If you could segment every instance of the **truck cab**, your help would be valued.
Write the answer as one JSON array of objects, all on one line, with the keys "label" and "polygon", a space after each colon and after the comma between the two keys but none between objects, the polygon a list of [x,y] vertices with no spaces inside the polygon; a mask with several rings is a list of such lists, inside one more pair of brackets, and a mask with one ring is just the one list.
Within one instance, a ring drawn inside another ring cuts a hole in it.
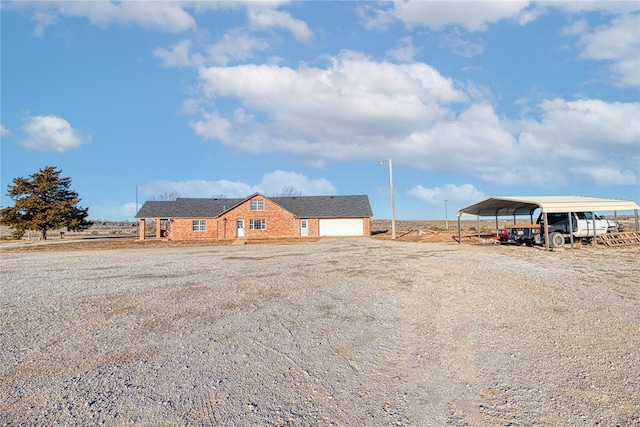
[{"label": "truck cab", "polygon": [[[573,212],[569,213],[547,213],[550,247],[560,247],[564,246],[565,240],[572,234],[574,238],[581,238],[590,239],[598,235],[604,234],[608,232],[614,232],[618,231],[618,226],[616,222],[590,212]],[[538,218],[537,223],[543,226],[543,216],[541,212]],[[571,217],[571,227],[569,224],[569,217]]]}]

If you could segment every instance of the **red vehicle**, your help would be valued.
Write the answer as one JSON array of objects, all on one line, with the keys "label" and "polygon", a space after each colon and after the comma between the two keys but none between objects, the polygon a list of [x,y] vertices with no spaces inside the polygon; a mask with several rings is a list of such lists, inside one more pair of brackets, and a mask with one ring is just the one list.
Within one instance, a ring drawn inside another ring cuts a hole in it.
[{"label": "red vehicle", "polygon": [[533,224],[529,225],[515,225],[506,227],[505,229],[500,231],[498,237],[501,244],[513,244],[520,245],[525,244],[528,246],[532,246],[535,244],[542,244],[541,229],[539,224]]}]

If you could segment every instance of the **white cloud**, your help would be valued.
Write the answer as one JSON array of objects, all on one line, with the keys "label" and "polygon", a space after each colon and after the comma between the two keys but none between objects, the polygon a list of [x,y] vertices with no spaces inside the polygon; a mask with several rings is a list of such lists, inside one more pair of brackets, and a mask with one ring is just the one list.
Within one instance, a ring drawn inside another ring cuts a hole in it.
[{"label": "white cloud", "polygon": [[195,62],[191,55],[192,40],[181,40],[173,45],[170,49],[162,48],[156,48],[153,53],[153,55],[162,60],[165,66],[170,67],[186,67],[195,65]]},{"label": "white cloud", "polygon": [[212,181],[202,180],[191,180],[187,181],[158,181],[145,185],[139,187],[139,194],[148,198],[152,198],[165,193],[174,193],[179,194],[179,197],[217,197],[240,198],[245,197],[255,192],[250,185],[241,182],[225,180]]},{"label": "white cloud", "polygon": [[56,22],[56,15],[49,13],[40,11],[35,13],[32,19],[35,23],[34,31],[33,32],[36,37],[43,37],[44,35],[45,29]]},{"label": "white cloud", "polygon": [[[608,186],[619,185],[636,185],[640,184],[640,177],[637,176],[637,172],[627,169],[620,169],[619,165],[609,162],[604,164],[580,167],[575,167],[571,169],[571,172],[577,176],[583,178],[591,183]],[[636,161],[636,166],[640,168],[640,161]]]},{"label": "white cloud", "polygon": [[19,7],[31,7],[39,9],[35,16],[36,26],[34,31],[35,35],[42,35],[46,27],[56,22],[58,16],[64,16],[80,18],[85,18],[94,25],[105,26],[115,23],[123,25],[136,25],[146,28],[151,28],[171,32],[181,32],[197,28],[192,16],[185,10],[183,5],[177,2],[159,2],[125,1],[117,3],[106,1],[58,1],[56,2],[26,2]]},{"label": "white cloud", "polygon": [[[586,13],[597,13],[606,18],[611,17],[610,23],[590,31],[586,20],[582,17],[562,30],[563,35],[579,36],[580,58],[608,62],[612,83],[622,87],[631,87],[640,86],[640,17],[640,3],[629,1],[539,1],[535,2],[523,1],[436,1],[396,0],[390,8],[387,4],[377,7],[363,7],[359,9],[365,21],[364,26],[369,29],[386,29],[394,20],[398,20],[410,27],[425,26],[433,30],[441,30],[447,27],[455,27],[458,34],[461,28],[469,32],[485,31],[490,24],[506,19],[515,19],[521,25],[526,25],[552,9],[559,9],[565,14],[582,16]],[[440,46],[450,48],[453,53],[465,57],[473,57],[483,52],[484,48],[482,44],[472,42],[455,33],[441,37]]]},{"label": "white cloud", "polygon": [[226,65],[232,60],[238,61],[253,57],[253,53],[258,50],[265,50],[269,47],[266,42],[257,38],[251,36],[239,30],[235,30],[224,35],[224,37],[218,42],[206,49],[206,56],[210,63],[222,65]]},{"label": "white cloud", "polygon": [[279,27],[289,30],[296,39],[300,41],[307,42],[311,40],[313,36],[312,32],[304,21],[298,20],[292,17],[289,13],[275,10],[269,7],[264,7],[264,3],[248,3],[248,15],[250,26],[255,29],[259,29],[264,30]]},{"label": "white cloud", "polygon": [[561,34],[567,36],[578,36],[584,34],[588,31],[589,27],[588,21],[586,19],[582,18],[565,27],[561,30]]},{"label": "white cloud", "polygon": [[239,30],[234,30],[224,35],[221,40],[209,46],[202,48],[203,53],[193,51],[193,41],[188,39],[179,41],[167,49],[162,47],[156,48],[153,53],[157,57],[168,67],[196,67],[210,65],[212,64],[226,66],[229,62],[244,60],[253,57],[255,51],[265,50],[269,47],[267,43],[261,39],[255,38]]},{"label": "white cloud", "polygon": [[[542,116],[539,120],[522,120],[512,125],[505,123],[505,128],[510,128],[518,138],[518,156],[509,158],[522,166],[512,168],[508,180],[517,183],[530,182],[539,186],[550,185],[560,186],[569,181],[582,180],[591,177],[594,184],[603,185],[632,183],[638,180],[640,140],[640,103],[608,103],[601,100],[588,100],[566,101],[562,99],[546,100],[537,106]],[[531,159],[544,159],[542,166],[534,163],[527,165],[526,160],[527,156]],[[604,174],[598,171],[606,170],[610,178],[604,179]],[[493,176],[499,176],[496,172]]]},{"label": "white cloud", "polygon": [[413,62],[418,50],[413,44],[412,37],[406,37],[399,40],[398,45],[395,49],[390,50],[386,52],[387,57],[388,57],[399,62]]},{"label": "white cloud", "polygon": [[609,103],[599,100],[590,100],[566,101],[561,99],[543,101],[538,107],[542,115],[541,120],[523,120],[517,124],[518,145],[531,156],[544,158],[548,169],[555,168],[559,174],[566,174],[566,166],[594,167],[609,162],[616,161],[620,170],[630,167],[630,163],[640,148],[640,103]]},{"label": "white cloud", "polygon": [[[609,103],[599,100],[585,100],[569,101],[555,99],[545,101],[538,105],[540,120],[528,119],[512,122],[497,119],[493,121],[494,132],[506,134],[502,144],[496,144],[497,136],[488,137],[489,128],[477,127],[468,130],[469,120],[463,120],[462,115],[452,126],[461,125],[470,132],[466,135],[461,132],[454,134],[455,144],[464,154],[446,153],[456,161],[467,166],[467,172],[472,172],[486,181],[496,184],[525,185],[542,188],[561,188],[571,182],[588,182],[597,186],[616,185],[631,185],[638,180],[640,140],[640,103]],[[478,135],[472,139],[482,144],[472,144],[470,138],[473,133]],[[605,180],[603,170],[607,171],[609,178]],[[454,166],[448,163],[446,167]],[[600,171],[597,177],[595,171]]]},{"label": "white cloud", "polygon": [[612,20],[609,25],[600,27],[589,33],[583,32],[579,42],[582,48],[580,58],[611,62],[610,68],[614,76],[614,82],[622,87],[635,86],[640,86],[640,30],[640,15],[626,15]]},{"label": "white cloud", "polygon": [[[247,65],[232,67],[213,67],[200,69],[201,86],[205,95],[213,99],[224,97],[238,98],[243,107],[224,123],[232,123],[231,130],[226,124],[224,133],[220,132],[221,116],[216,112],[205,115],[198,125],[198,133],[204,137],[238,145],[255,152],[271,150],[293,151],[308,157],[324,157],[334,155],[340,158],[353,155],[348,153],[352,144],[369,143],[355,148],[359,151],[369,151],[372,156],[379,152],[379,146],[387,145],[389,136],[397,136],[436,122],[450,113],[441,104],[468,102],[467,96],[458,89],[453,81],[442,76],[433,68],[423,63],[405,64],[378,63],[350,51],[333,59],[327,69],[301,67],[298,71],[290,68],[266,65]],[[267,125],[253,119],[252,111],[269,118],[271,122]],[[376,146],[369,145],[375,141]]]},{"label": "white cloud", "polygon": [[400,145],[405,149],[402,155],[404,161],[416,167],[438,172],[463,171],[478,173],[488,165],[493,165],[499,156],[516,151],[516,140],[504,127],[500,119],[489,104],[479,104],[471,106],[452,119],[441,121],[426,129],[416,131]]},{"label": "white cloud", "polygon": [[366,30],[375,30],[384,31],[394,23],[396,19],[388,8],[383,9],[376,4],[376,5],[365,2],[356,7],[356,11],[361,19],[361,23]]},{"label": "white cloud", "polygon": [[436,206],[441,206],[446,199],[454,204],[464,204],[469,203],[486,198],[483,192],[476,189],[474,185],[470,184],[457,185],[453,184],[445,184],[444,186],[432,188],[426,188],[421,185],[418,185],[407,191],[407,194],[427,205]]},{"label": "white cloud", "polygon": [[439,40],[439,46],[445,48],[450,49],[453,54],[467,58],[473,57],[483,53],[484,47],[481,43],[473,42],[461,36],[460,32],[454,29],[451,33],[442,35]]},{"label": "white cloud", "polygon": [[541,102],[533,112],[539,117],[511,121],[497,115],[493,107],[486,101],[492,95],[479,87],[452,82],[424,63],[402,64],[375,62],[354,52],[345,52],[332,60],[326,69],[301,67],[297,69],[265,65],[202,68],[200,72],[201,88],[209,101],[227,97],[236,99],[240,105],[231,116],[215,111],[201,113],[201,117],[191,122],[193,130],[204,138],[218,141],[249,152],[285,152],[309,164],[321,166],[328,160],[367,160],[392,157],[396,163],[439,173],[468,173],[495,184],[529,184],[536,187],[561,186],[576,179],[586,179],[583,172],[578,178],[578,166],[597,166],[612,161],[628,183],[634,180],[627,171],[639,170],[633,162],[640,145],[640,103],[611,103],[594,99],[569,101],[554,99]]},{"label": "white cloud", "polygon": [[494,164],[474,165],[475,175],[487,182],[495,185],[510,186],[523,186],[533,188],[560,190],[574,179],[570,179],[567,166],[571,159],[555,159],[547,161],[541,164],[537,162],[533,155],[526,155],[527,147],[523,146],[519,152],[497,153]]},{"label": "white cloud", "polygon": [[387,25],[391,17],[401,21],[410,27],[419,26],[426,26],[432,29],[438,30],[448,26],[457,26],[462,27],[469,31],[484,31],[489,24],[505,19],[516,19],[529,5],[529,1],[412,1],[398,0],[393,3],[393,9],[379,9],[373,12],[369,12],[372,17],[364,24],[369,28],[381,25]]},{"label": "white cloud", "polygon": [[181,114],[195,114],[204,112],[201,105],[201,100],[194,98],[188,98],[184,99],[181,105],[178,110]]},{"label": "white cloud", "polygon": [[70,124],[64,118],[57,116],[50,115],[42,116],[28,117],[22,128],[22,132],[25,138],[21,140],[21,145],[30,150],[63,152],[70,149],[79,147],[82,143],[86,142],[90,139],[77,130],[72,128]]},{"label": "white cloud", "polygon": [[0,137],[4,137],[10,135],[11,133],[4,125],[0,124]]},{"label": "white cloud", "polygon": [[633,1],[577,1],[557,0],[553,1],[549,0],[544,0],[535,2],[535,6],[539,8],[556,8],[572,14],[578,14],[587,12],[598,12],[612,15],[616,15],[632,13],[640,10],[640,3]]},{"label": "white cloud", "polygon": [[546,2],[537,2],[532,4],[521,12],[518,18],[518,24],[522,26],[526,25],[531,22],[535,21],[537,18],[544,14],[546,10],[545,6]]},{"label": "white cloud", "polygon": [[296,189],[304,195],[332,195],[337,194],[336,188],[327,180],[323,178],[313,180],[302,174],[294,172],[290,172],[279,170],[273,172],[264,174],[262,181],[258,188],[260,188],[260,192],[266,195],[271,195],[280,194],[283,189],[290,188]]},{"label": "white cloud", "polygon": [[306,195],[330,195],[337,194],[336,188],[327,180],[323,178],[317,179],[312,179],[302,174],[288,171],[276,170],[276,171],[264,174],[260,183],[252,184],[236,181],[223,180],[213,181],[201,180],[179,181],[158,181],[140,187],[139,192],[142,197],[152,198],[165,193],[177,193],[181,197],[213,197],[244,198],[256,192],[269,196],[280,194],[285,188],[293,188]]},{"label": "white cloud", "polygon": [[535,20],[550,9],[558,9],[570,14],[579,14],[587,12],[596,12],[604,14],[620,15],[632,13],[640,10],[639,2],[627,1],[569,1],[565,0],[553,1],[484,1],[480,0],[462,1],[412,0],[395,0],[390,8],[387,4],[377,7],[364,7],[360,9],[366,29],[386,29],[394,20],[398,20],[410,27],[425,26],[435,30],[440,30],[446,27],[453,26],[463,28],[468,32],[485,31],[489,25],[507,19],[512,20],[520,25],[525,25]]},{"label": "white cloud", "polygon": [[290,13],[276,9],[289,1],[230,1],[224,0],[212,1],[81,1],[56,0],[47,2],[31,1],[15,1],[5,7],[13,9],[35,9],[33,19],[35,25],[34,34],[41,37],[48,27],[55,24],[62,17],[86,18],[91,24],[105,27],[113,24],[126,25],[135,25],[144,28],[176,33],[197,29],[197,23],[191,12],[204,13],[209,10],[224,10],[244,8],[247,12],[248,23],[251,29],[266,31],[278,28],[283,28],[291,33],[295,39],[308,43],[313,37],[313,32],[304,21],[292,17]]},{"label": "white cloud", "polygon": [[206,139],[212,139],[221,141],[228,144],[232,142],[230,135],[231,125],[230,121],[221,116],[216,112],[212,113],[202,113],[202,120],[192,120],[189,124],[196,134],[201,136]]}]

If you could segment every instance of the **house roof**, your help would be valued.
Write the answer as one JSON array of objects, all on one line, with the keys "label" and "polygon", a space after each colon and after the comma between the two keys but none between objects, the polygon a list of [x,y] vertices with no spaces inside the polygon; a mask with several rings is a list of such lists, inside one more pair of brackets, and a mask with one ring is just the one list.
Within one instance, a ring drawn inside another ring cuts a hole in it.
[{"label": "house roof", "polygon": [[[347,195],[345,196],[312,196],[278,197],[267,198],[298,217],[306,218],[363,217],[372,217],[372,212],[368,197],[364,195]],[[256,195],[256,193],[248,198],[241,199],[237,198],[179,198],[173,201],[147,201],[138,212],[134,218],[208,218],[217,217]]]},{"label": "house roof", "polygon": [[537,209],[547,213],[556,213],[590,211],[596,212],[611,211],[630,211],[640,209],[636,202],[628,200],[612,199],[578,196],[526,196],[524,197],[492,197],[459,210],[457,215],[468,214],[482,216],[531,215]]},{"label": "house roof", "polygon": [[288,210],[298,217],[316,218],[329,217],[369,217],[373,216],[369,201],[368,196],[364,195],[353,195],[351,196],[309,196],[287,197],[274,197],[270,199],[279,205]]},{"label": "house roof", "polygon": [[165,201],[146,201],[136,215],[135,218],[170,218],[172,215],[173,202]]}]

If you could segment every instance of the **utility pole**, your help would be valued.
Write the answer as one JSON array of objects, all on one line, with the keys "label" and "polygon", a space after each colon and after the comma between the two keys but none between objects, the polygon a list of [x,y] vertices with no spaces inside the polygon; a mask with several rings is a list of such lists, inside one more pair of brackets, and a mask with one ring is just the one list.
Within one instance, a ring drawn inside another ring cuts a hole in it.
[{"label": "utility pole", "polygon": [[449,230],[448,221],[448,210],[447,206],[448,200],[446,199],[444,200],[445,206],[445,227],[447,231]]},{"label": "utility pole", "polygon": [[[139,209],[138,208],[138,185],[136,185],[135,189],[136,207],[136,216],[137,214]],[[136,234],[138,237],[139,239],[139,225],[140,221],[141,220],[133,218],[136,220]]]},{"label": "utility pole", "polygon": [[395,215],[394,192],[393,178],[393,174],[392,159],[382,160],[380,163],[381,165],[387,162],[389,166],[390,187],[391,209],[392,236],[392,239],[396,239]]}]

